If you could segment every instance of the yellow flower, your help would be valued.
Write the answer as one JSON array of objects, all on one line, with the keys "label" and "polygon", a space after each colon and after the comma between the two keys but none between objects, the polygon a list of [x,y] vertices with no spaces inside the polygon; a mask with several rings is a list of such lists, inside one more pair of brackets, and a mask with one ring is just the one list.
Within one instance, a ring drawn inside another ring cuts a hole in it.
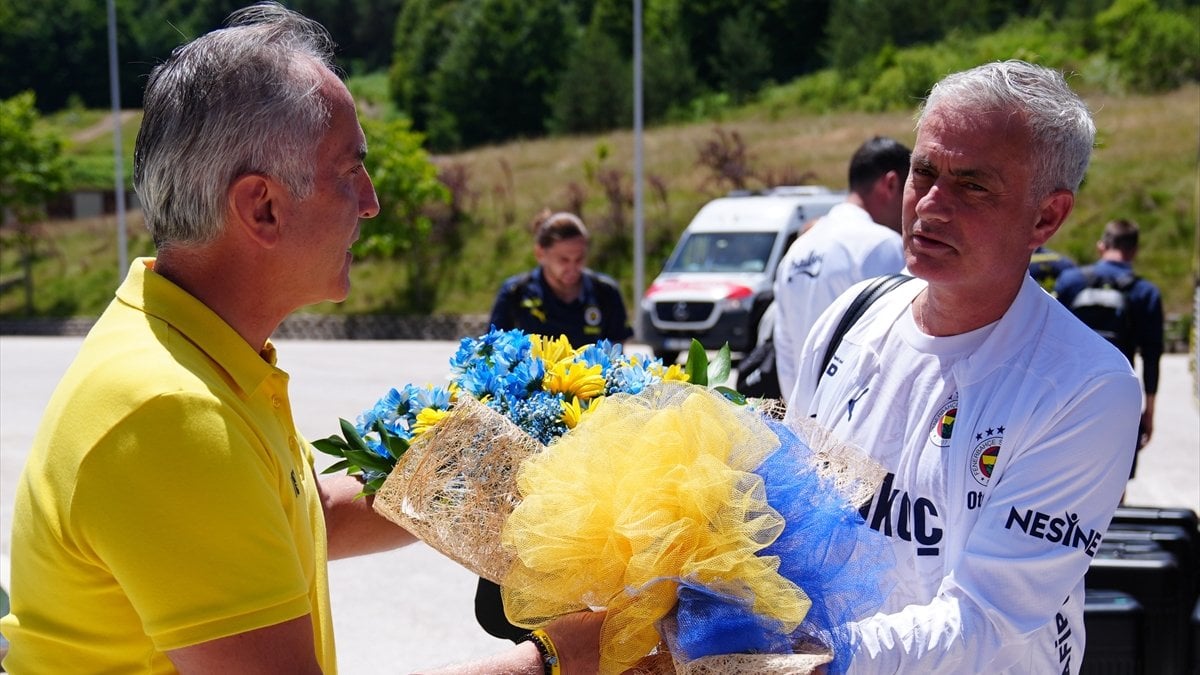
[{"label": "yellow flower", "polygon": [[417,420],[413,430],[413,435],[416,436],[422,434],[440,421],[448,415],[449,411],[426,407],[417,416]]},{"label": "yellow flower", "polygon": [[600,407],[601,404],[605,399],[604,395],[593,398],[585,408],[580,399],[574,398],[561,402],[562,411],[562,420],[568,429],[574,429],[582,419],[587,417]]},{"label": "yellow flower", "polygon": [[542,359],[548,369],[555,364],[573,358],[576,352],[565,335],[561,335],[556,338],[551,338],[535,334],[530,336],[532,347],[531,352],[534,357]]},{"label": "yellow flower", "polygon": [[598,364],[590,367],[582,363],[568,362],[559,362],[552,365],[547,364],[547,371],[543,380],[543,388],[552,393],[560,393],[583,400],[588,400],[604,394],[605,388],[605,379],[602,373],[602,366]]},{"label": "yellow flower", "polygon": [[562,420],[568,429],[574,429],[583,415],[583,411],[579,400],[574,398],[568,400],[564,400],[560,402],[562,410]]},{"label": "yellow flower", "polygon": [[689,382],[690,379],[683,366],[677,364],[673,364],[668,367],[661,366],[656,364],[650,368],[651,373],[657,376],[664,381],[670,381]]}]

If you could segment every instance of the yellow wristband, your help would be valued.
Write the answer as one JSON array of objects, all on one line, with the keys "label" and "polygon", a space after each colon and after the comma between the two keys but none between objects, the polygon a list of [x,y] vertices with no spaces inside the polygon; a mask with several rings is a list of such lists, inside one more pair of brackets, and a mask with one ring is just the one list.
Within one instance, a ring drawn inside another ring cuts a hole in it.
[{"label": "yellow wristband", "polygon": [[541,629],[537,629],[528,634],[525,639],[534,643],[538,650],[542,658],[545,675],[561,675],[562,671],[559,657],[557,651],[553,642],[547,633]]}]

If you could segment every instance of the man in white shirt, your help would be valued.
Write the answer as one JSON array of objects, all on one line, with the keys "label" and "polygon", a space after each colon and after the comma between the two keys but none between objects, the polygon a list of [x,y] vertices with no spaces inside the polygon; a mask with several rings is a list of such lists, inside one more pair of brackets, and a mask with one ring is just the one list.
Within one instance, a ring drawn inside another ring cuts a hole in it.
[{"label": "man in white shirt", "polygon": [[774,284],[775,312],[773,337],[780,390],[786,398],[795,384],[799,350],[817,318],[837,297],[853,284],[864,279],[900,271],[904,267],[902,243],[899,233],[901,200],[909,165],[910,149],[893,139],[877,136],[862,144],[853,155],[849,167],[849,194],[845,202],[834,207],[793,243],[781,261]]},{"label": "man in white shirt", "polygon": [[845,334],[827,367],[820,363],[836,325],[865,283],[850,289],[820,318],[802,349],[798,380],[788,405],[787,422],[811,417],[881,464],[887,473],[876,493],[861,509],[867,524],[890,540],[897,563],[884,581],[893,588],[880,611],[847,626],[853,646],[851,673],[1079,673],[1084,647],[1084,577],[1122,494],[1132,460],[1141,402],[1138,383],[1127,360],[1043,290],[1026,272],[1034,250],[1052,236],[1068,216],[1089,161],[1096,130],[1089,111],[1058,71],[1010,60],[951,75],[934,86],[922,112],[903,200],[903,237],[907,270],[916,277],[874,302]]}]

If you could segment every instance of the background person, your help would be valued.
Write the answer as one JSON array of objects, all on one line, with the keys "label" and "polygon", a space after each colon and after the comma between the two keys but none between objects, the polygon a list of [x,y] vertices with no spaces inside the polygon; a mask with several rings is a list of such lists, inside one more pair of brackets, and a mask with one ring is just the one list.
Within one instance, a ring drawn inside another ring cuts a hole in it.
[{"label": "background person", "polygon": [[[579,216],[565,212],[552,212],[547,209],[538,214],[532,223],[535,256],[539,267],[506,279],[497,295],[490,317],[491,326],[504,330],[519,329],[527,333],[556,337],[564,334],[574,348],[604,340],[621,344],[633,335],[618,285],[612,278],[586,268],[590,234]],[[492,636],[518,641],[529,631],[509,623],[504,613],[499,585],[480,577],[475,598],[475,614],[480,625]]]},{"label": "background person", "polygon": [[503,283],[492,308],[490,323],[499,329],[520,329],[524,332],[552,337],[567,336],[573,346],[578,347],[605,339],[615,343],[623,342],[633,335],[618,285],[612,278],[586,268],[589,238],[586,226],[577,216],[564,212],[552,213],[546,209],[534,221],[534,251],[538,266],[531,271],[510,277]]},{"label": "background person", "polygon": [[1068,257],[1061,253],[1040,245],[1032,254],[1029,269],[1030,275],[1048,292],[1055,296],[1057,279],[1063,272],[1076,267],[1075,263]]},{"label": "background person", "polygon": [[[375,217],[380,207],[363,162],[367,148],[350,93],[332,70],[332,44],[321,26],[272,2],[234,12],[228,26],[179,47],[150,75],[135,152],[135,183],[159,257],[136,260],[48,403],[17,489],[12,532],[11,611],[0,623],[11,648],[3,665],[11,673],[108,672],[174,672],[335,673],[337,668],[327,577],[327,559],[387,549],[414,541],[410,534],[374,513],[357,480],[346,475],[316,480],[312,448],[296,431],[288,398],[288,374],[278,369],[270,335],[291,311],[314,302],[345,299],[349,289],[350,247],[359,234],[359,219]],[[596,670],[600,614],[571,616],[548,627],[568,672]],[[483,672],[540,673],[546,667],[535,644],[522,644],[476,667]]]},{"label": "background person", "polygon": [[1160,290],[1152,283],[1134,274],[1133,263],[1139,251],[1139,228],[1135,222],[1119,219],[1108,222],[1097,245],[1100,258],[1096,264],[1074,269],[1060,276],[1056,285],[1056,294],[1060,301],[1087,324],[1115,345],[1133,365],[1135,354],[1141,355],[1144,409],[1140,418],[1137,449],[1143,448],[1153,435],[1155,399],[1158,387],[1160,359],[1164,350],[1164,316]]},{"label": "background person", "polygon": [[900,214],[904,183],[909,167],[910,149],[894,139],[877,136],[863,143],[851,157],[848,173],[849,193],[845,202],[834,207],[794,241],[780,263],[774,282],[775,313],[773,335],[779,389],[786,398],[795,384],[800,348],[818,317],[842,293],[856,282],[873,277],[899,272],[905,265],[900,229]]},{"label": "background person", "polygon": [[1078,673],[1083,655],[1084,577],[1125,487],[1139,408],[1138,384],[1127,362],[1044,291],[1027,273],[1032,252],[1056,232],[1070,213],[1094,143],[1095,127],[1088,109],[1057,71],[1017,61],[988,64],[946,77],[933,88],[921,112],[902,206],[906,269],[916,277],[874,302],[839,344],[827,369],[819,364],[831,332],[864,283],[848,291],[822,317],[805,344],[786,421],[812,417],[880,463],[886,472],[877,494],[862,508],[867,524],[891,540],[897,564],[884,583],[894,584],[880,612],[849,625],[855,647],[850,670],[857,673]]}]

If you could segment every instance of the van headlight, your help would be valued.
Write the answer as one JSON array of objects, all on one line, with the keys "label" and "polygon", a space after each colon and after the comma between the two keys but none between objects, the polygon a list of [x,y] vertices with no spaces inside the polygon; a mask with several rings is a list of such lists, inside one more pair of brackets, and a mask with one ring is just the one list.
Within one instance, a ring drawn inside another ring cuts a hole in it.
[{"label": "van headlight", "polygon": [[727,312],[744,311],[749,312],[753,305],[754,301],[754,294],[752,289],[744,286],[737,286],[732,289],[718,304],[722,312]]}]

